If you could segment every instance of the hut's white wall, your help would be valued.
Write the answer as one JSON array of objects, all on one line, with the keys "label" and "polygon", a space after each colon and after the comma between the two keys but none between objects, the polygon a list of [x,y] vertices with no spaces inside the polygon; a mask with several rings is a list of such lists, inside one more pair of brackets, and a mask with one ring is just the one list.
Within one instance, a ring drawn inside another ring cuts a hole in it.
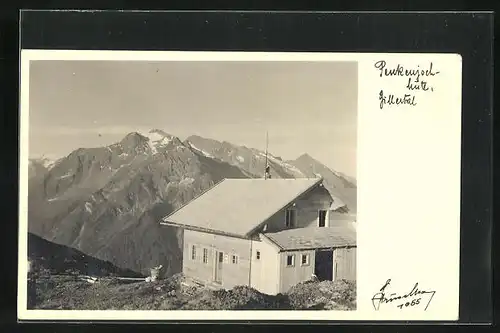
[{"label": "hut's white wall", "polygon": [[[188,230],[185,230],[184,235],[183,262],[183,273],[188,276],[195,278],[201,281],[211,283],[214,281],[215,264],[216,257],[215,256],[216,251],[220,251],[224,253],[224,260],[221,271],[221,287],[228,289],[238,285],[249,285],[250,259],[250,253],[251,241],[249,240],[219,235]],[[203,249],[207,249],[208,255],[207,261],[203,263]],[[193,244],[196,248],[196,258],[193,260],[191,256]],[[237,262],[233,264],[232,259],[233,254],[237,257]]]},{"label": "hut's white wall", "polygon": [[354,281],[356,280],[356,247],[352,247],[348,248],[337,248],[333,253],[333,258],[334,262],[333,269],[333,279],[338,280],[342,279]]},{"label": "hut's white wall", "polygon": [[[282,293],[286,292],[292,287],[297,284],[311,279],[313,273],[315,268],[315,254],[314,250],[304,250],[302,251],[288,251],[280,253],[280,260],[279,264],[280,272],[280,286],[279,291]],[[290,254],[294,256],[294,266],[287,266],[287,258]],[[303,255],[308,255],[308,264],[302,264],[301,260]]]},{"label": "hut's white wall", "polygon": [[[279,284],[280,278],[279,274],[280,270],[278,250],[272,245],[266,242],[257,240],[252,240],[252,247],[251,272],[251,286],[259,291],[273,296],[279,292]],[[259,252],[259,258],[256,257]]]}]

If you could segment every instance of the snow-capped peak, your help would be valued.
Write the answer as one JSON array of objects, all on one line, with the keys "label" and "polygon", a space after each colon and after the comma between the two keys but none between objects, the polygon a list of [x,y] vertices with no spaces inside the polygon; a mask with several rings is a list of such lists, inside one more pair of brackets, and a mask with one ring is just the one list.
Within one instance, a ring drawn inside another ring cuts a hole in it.
[{"label": "snow-capped peak", "polygon": [[152,143],[156,144],[160,144],[162,145],[170,143],[173,139],[173,135],[168,134],[161,130],[154,129],[150,131],[149,131],[146,135]]},{"label": "snow-capped peak", "polygon": [[153,154],[155,154],[159,151],[157,149],[161,147],[165,146],[171,143],[175,138],[175,137],[161,130],[157,129],[153,129],[148,132],[148,133],[144,135],[149,139],[149,145]]},{"label": "snow-capped peak", "polygon": [[185,142],[193,149],[199,152],[205,156],[211,158],[216,158],[213,155],[195,146],[192,142],[188,140],[188,141]]},{"label": "snow-capped peak", "polygon": [[58,160],[54,158],[50,158],[43,156],[42,157],[30,158],[29,160],[30,164],[35,163],[41,165],[48,170],[52,168],[56,162]]}]

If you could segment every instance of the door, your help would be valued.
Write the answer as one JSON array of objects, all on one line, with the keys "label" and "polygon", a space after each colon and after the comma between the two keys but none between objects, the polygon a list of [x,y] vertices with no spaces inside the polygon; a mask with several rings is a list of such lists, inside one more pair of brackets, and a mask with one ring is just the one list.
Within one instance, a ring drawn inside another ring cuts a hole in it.
[{"label": "door", "polygon": [[333,280],[333,250],[319,250],[315,252],[315,274],[320,281],[328,280],[331,281]]},{"label": "door", "polygon": [[224,256],[223,252],[217,251],[216,252],[215,261],[214,280],[214,281],[218,283],[222,283],[222,270],[223,266]]}]

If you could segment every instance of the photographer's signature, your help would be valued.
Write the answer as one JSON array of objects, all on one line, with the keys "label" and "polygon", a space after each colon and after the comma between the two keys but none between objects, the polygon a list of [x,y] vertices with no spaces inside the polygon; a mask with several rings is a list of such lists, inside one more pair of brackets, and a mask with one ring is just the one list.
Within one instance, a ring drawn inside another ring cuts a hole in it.
[{"label": "photographer's signature", "polygon": [[[372,299],[372,303],[375,310],[379,310],[382,304],[391,304],[396,306],[397,308],[402,309],[410,307],[414,307],[421,306],[427,300],[424,310],[425,311],[428,307],[432,300],[436,292],[431,290],[422,290],[418,288],[418,282],[414,284],[413,288],[407,293],[401,294],[386,291],[391,282],[391,279],[388,279],[382,287],[377,293],[373,295]],[[428,300],[424,298],[427,296]]]}]

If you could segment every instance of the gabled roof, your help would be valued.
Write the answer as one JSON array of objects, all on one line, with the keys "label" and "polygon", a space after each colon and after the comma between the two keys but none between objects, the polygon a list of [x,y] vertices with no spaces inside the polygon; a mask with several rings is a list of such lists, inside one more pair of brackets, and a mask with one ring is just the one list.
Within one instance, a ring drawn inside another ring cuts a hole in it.
[{"label": "gabled roof", "polygon": [[300,196],[321,183],[323,179],[319,178],[309,179],[305,178],[295,179],[225,179],[217,184],[176,211],[164,218],[162,224],[170,225],[208,232],[213,231],[229,235],[244,237],[248,237],[254,229],[271,217],[276,213],[290,204]]},{"label": "gabled roof", "polygon": [[334,227],[319,227],[290,229],[278,232],[261,234],[281,250],[301,250],[333,248],[351,246],[356,246],[356,231],[352,228],[348,226],[336,226]]}]

